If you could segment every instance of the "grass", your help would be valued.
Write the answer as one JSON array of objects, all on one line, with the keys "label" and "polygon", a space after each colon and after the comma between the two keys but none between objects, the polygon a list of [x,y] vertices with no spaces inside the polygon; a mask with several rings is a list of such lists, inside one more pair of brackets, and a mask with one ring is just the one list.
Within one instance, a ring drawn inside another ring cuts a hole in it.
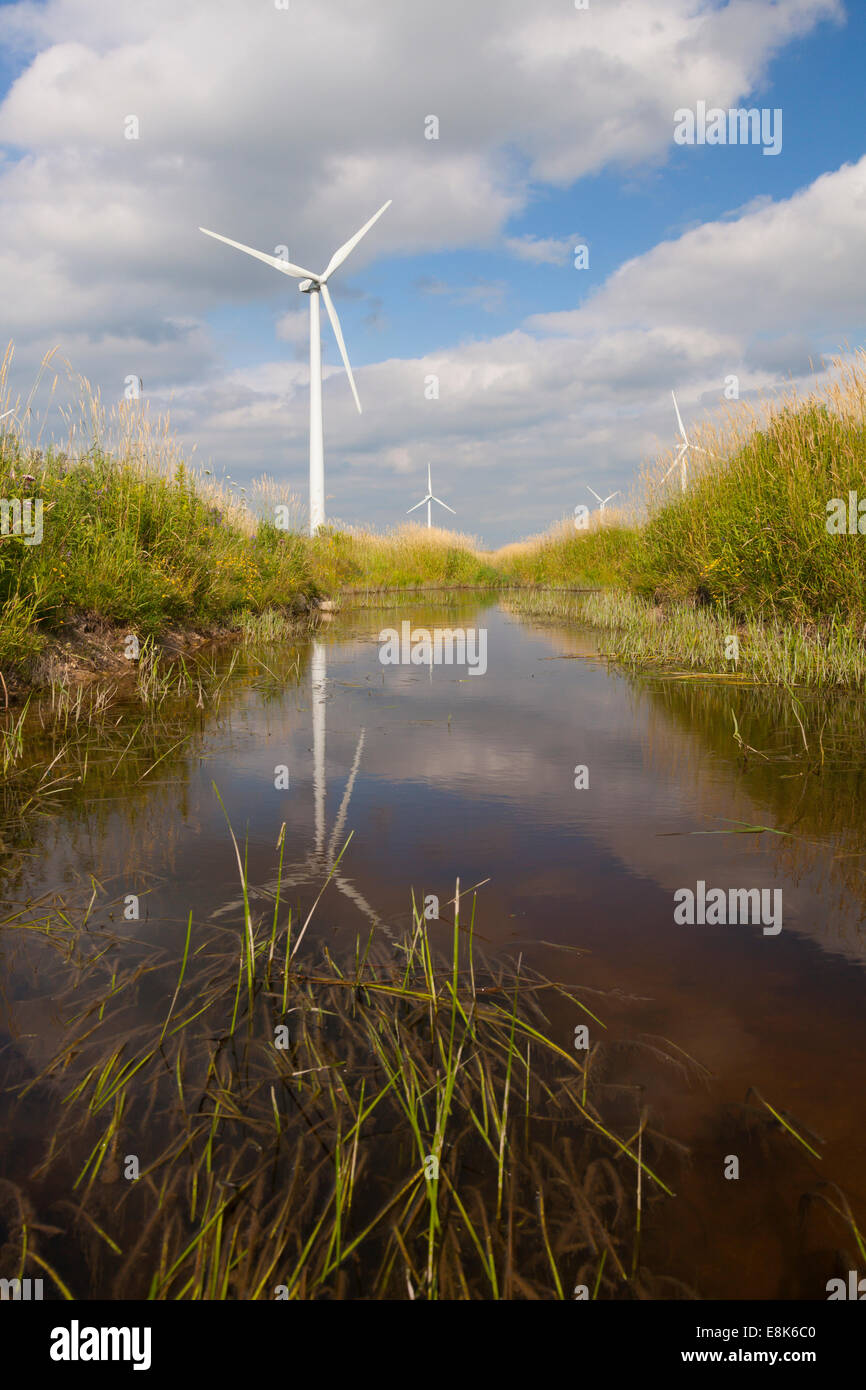
[{"label": "grass", "polygon": [[[866,651],[858,622],[834,617],[824,626],[808,632],[798,625],[768,622],[760,618],[740,619],[724,605],[695,607],[689,604],[652,604],[629,592],[613,590],[586,595],[544,591],[510,594],[505,601],[509,611],[529,617],[548,617],[585,624],[602,632],[601,653],[629,666],[656,668],[669,673],[703,673],[728,680],[787,686],[811,686],[820,689],[848,686],[861,690],[866,684]],[[736,648],[730,646],[730,638],[736,637]]]},{"label": "grass", "polygon": [[[524,613],[580,620],[605,631],[607,653],[625,662],[781,685],[863,688],[866,677],[866,547],[863,534],[836,534],[827,530],[829,503],[862,492],[866,468],[866,353],[835,361],[831,382],[803,400],[791,392],[778,401],[731,409],[724,425],[695,433],[709,455],[692,457],[688,490],[663,482],[666,457],[645,474],[641,512],[613,515],[606,526],[580,532],[563,522],[545,536],[501,552],[501,567],[511,582],[555,588],[606,587],[612,592],[580,598],[556,593],[521,596],[514,606]],[[738,656],[729,659],[730,637],[737,637]]]},{"label": "grass", "polygon": [[439,528],[429,528],[415,524],[404,524],[382,534],[358,528],[324,527],[309,544],[310,562],[316,583],[323,592],[330,594],[341,592],[363,594],[446,587],[495,587],[501,582],[499,571],[488,554],[480,551],[474,538]]},{"label": "grass", "polygon": [[505,546],[496,553],[495,560],[502,581],[509,585],[561,588],[617,586],[626,583],[630,562],[636,550],[639,534],[637,526],[626,518],[626,514],[608,509],[606,522],[603,526],[594,518],[584,530],[576,529],[573,520],[567,519],[557,523],[544,534]]},{"label": "grass", "polygon": [[[187,919],[180,955],[167,957],[158,941],[128,939],[120,956],[114,934],[94,923],[80,931],[64,904],[2,923],[8,951],[21,970],[51,974],[52,997],[64,1025],[62,1041],[38,1072],[16,1088],[23,1109],[37,1105],[46,1123],[44,1151],[25,1188],[10,1182],[22,1217],[3,1255],[11,1268],[48,1270],[56,1296],[170,1299],[572,1299],[579,1284],[594,1298],[681,1297],[690,1291],[646,1267],[639,1254],[640,1224],[674,1196],[669,1182],[678,1152],[641,1114],[640,1088],[604,1083],[604,1025],[578,996],[521,964],[486,961],[477,950],[474,898],[455,894],[451,923],[428,924],[415,905],[402,939],[362,938],[345,954],[304,940],[277,884],[272,907],[253,913],[243,850],[229,827],[244,895],[236,926]],[[595,1020],[593,1047],[580,1055],[567,1047],[573,1017]],[[690,1074],[680,1054],[654,1039],[646,1054]],[[139,1176],[123,1180],[129,1154],[141,1156]]]},{"label": "grass", "polygon": [[866,551],[862,535],[836,535],[827,532],[828,504],[834,498],[848,499],[849,490],[862,494],[866,472],[866,355],[861,351],[848,361],[836,361],[837,375],[831,383],[802,401],[792,393],[767,406],[760,428],[752,411],[744,406],[707,444],[721,458],[702,463],[686,493],[651,510],[630,574],[631,586],[646,596],[697,601],[714,606],[725,605],[738,616],[802,624],[848,617],[862,627],[866,617]]},{"label": "grass", "polygon": [[[174,625],[233,623],[242,610],[258,613],[272,607],[285,609],[300,595],[316,593],[308,549],[297,532],[286,532],[254,519],[244,494],[216,484],[180,456],[167,418],[151,418],[137,401],[123,401],[107,410],[83,382],[75,420],[69,417],[69,448],[44,450],[25,441],[22,430],[14,424],[0,432],[0,497],[43,501],[43,537],[40,544],[28,545],[23,534],[0,537],[0,669],[25,668],[51,635],[60,636],[76,614],[93,614],[108,625],[123,625],[144,639]],[[8,364],[8,356],[0,371],[0,398]]]},{"label": "grass", "polygon": [[[761,406],[731,405],[725,422],[693,432],[711,454],[691,456],[689,488],[681,494],[675,477],[664,483],[665,457],[646,471],[641,497],[578,530],[572,519],[557,523],[548,533],[488,553],[470,536],[408,524],[383,534],[333,524],[311,539],[299,531],[299,507],[263,478],[246,490],[215,482],[180,455],[166,416],[152,419],[136,400],[106,409],[83,382],[76,414],[68,412],[69,448],[41,450],[14,422],[0,434],[0,496],[22,503],[39,497],[44,507],[42,544],[29,546],[21,535],[0,537],[0,672],[33,678],[41,650],[85,613],[146,638],[174,625],[222,625],[238,630],[252,622],[272,632],[324,594],[367,600],[377,594],[444,588],[608,589],[618,596],[580,611],[610,634],[612,653],[628,661],[732,674],[778,683],[863,686],[866,621],[866,543],[863,536],[827,533],[828,503],[862,487],[866,461],[866,355],[861,351],[837,363],[830,383],[803,400],[792,393]],[[740,638],[741,655],[734,668],[722,656],[727,635]],[[279,530],[271,519],[277,504],[288,505],[293,529]],[[0,366],[0,406],[9,359]]]},{"label": "grass", "polygon": [[496,557],[501,570],[512,582],[556,586],[616,586],[660,604],[680,602],[727,611],[737,623],[749,618],[807,626],[848,619],[861,630],[866,620],[866,546],[861,535],[827,533],[828,503],[863,491],[866,472],[866,354],[861,350],[846,359],[837,359],[829,382],[802,400],[793,392],[755,406],[731,404],[725,421],[693,431],[710,455],[691,455],[688,488],[681,493],[676,477],[662,481],[670,457],[659,459],[643,475],[641,496],[624,512],[609,511],[607,524],[576,530],[572,522],[561,522],[545,535],[503,549]]}]

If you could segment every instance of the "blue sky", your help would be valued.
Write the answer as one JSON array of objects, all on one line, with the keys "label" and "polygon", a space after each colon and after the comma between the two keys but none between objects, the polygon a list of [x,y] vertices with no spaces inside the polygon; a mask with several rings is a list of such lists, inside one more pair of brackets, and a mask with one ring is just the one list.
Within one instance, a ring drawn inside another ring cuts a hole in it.
[{"label": "blue sky", "polygon": [[[291,280],[197,233],[200,223],[271,253],[278,243],[314,269],[389,196],[395,202],[331,283],[365,411],[357,417],[329,328],[324,335],[328,515],[355,524],[394,525],[422,492],[429,460],[437,492],[458,509],[448,523],[497,545],[547,527],[596,490],[629,492],[646,463],[675,443],[670,387],[690,422],[712,418],[730,372],[747,400],[812,384],[807,359],[861,345],[866,317],[863,77],[866,5],[820,1],[590,0],[590,12],[575,12],[560,0],[479,0],[471,7],[445,0],[431,11],[386,0],[292,0],[288,13],[253,11],[240,0],[105,7],[97,0],[1,3],[0,274],[6,333],[17,349],[10,390],[26,393],[42,353],[54,346],[112,402],[129,372],[141,375],[151,409],[170,408],[183,445],[214,470],[244,482],[263,472],[305,501],[307,444],[306,302]],[[706,105],[782,108],[784,144],[776,157],[753,146],[675,145],[674,109]],[[441,377],[440,400],[425,402],[422,385],[431,371]],[[121,122],[132,111],[140,118],[140,139],[124,140]],[[61,432],[56,409],[39,395],[49,431]],[[573,267],[576,242],[589,246],[589,269]],[[440,118],[439,140],[422,138],[429,112]]]}]

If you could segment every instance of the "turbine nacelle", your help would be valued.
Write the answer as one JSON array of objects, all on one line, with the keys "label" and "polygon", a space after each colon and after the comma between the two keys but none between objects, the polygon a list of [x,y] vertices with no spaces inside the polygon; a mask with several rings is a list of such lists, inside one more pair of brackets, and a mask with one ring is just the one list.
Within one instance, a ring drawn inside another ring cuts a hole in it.
[{"label": "turbine nacelle", "polygon": [[312,279],[305,279],[298,286],[300,292],[305,293],[309,293],[321,290],[321,285],[319,281]]}]

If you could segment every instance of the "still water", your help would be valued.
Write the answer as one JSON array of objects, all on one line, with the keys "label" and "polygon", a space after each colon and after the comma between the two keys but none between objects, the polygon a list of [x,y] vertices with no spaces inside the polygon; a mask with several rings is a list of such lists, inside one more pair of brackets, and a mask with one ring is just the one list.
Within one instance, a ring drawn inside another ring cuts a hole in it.
[{"label": "still water", "polygon": [[[866,1221],[866,1129],[864,1125],[866,836],[863,813],[866,718],[846,696],[820,699],[618,670],[605,661],[594,633],[523,617],[498,601],[454,596],[453,602],[343,612],[314,639],[251,648],[235,664],[216,712],[205,707],[175,743],[131,765],[96,745],[80,790],[68,789],[8,869],[1,916],[63,903],[66,913],[129,935],[129,942],[178,951],[189,914],[218,928],[236,920],[241,889],[226,814],[245,853],[252,892],[275,884],[280,830],[285,824],[283,892],[303,921],[322,892],[309,930],[334,949],[372,931],[397,935],[411,923],[411,899],[441,906],[443,942],[457,882],[464,902],[476,891],[476,935],[490,953],[522,958],[554,979],[584,987],[607,1031],[612,1083],[640,1086],[653,1123],[685,1147],[673,1209],[646,1235],[651,1262],[703,1298],[826,1298],[826,1280],[856,1264],[855,1236],[837,1213],[804,1198],[838,1184],[862,1230]],[[48,969],[34,980],[18,951],[7,955],[3,1032],[25,1072],[37,1069],[60,1040]],[[409,617],[414,626],[484,628],[487,667],[382,665],[378,634]],[[780,892],[781,931],[753,922],[685,925],[675,920],[675,894],[713,888]],[[25,1132],[4,1142],[6,1174],[24,1170],[44,1140],[32,1112]],[[662,1037],[685,1054],[683,1070],[647,1066],[638,1041]],[[773,1121],[755,1091],[807,1140],[814,1154]],[[572,1021],[556,1018],[562,1047],[571,1047]],[[139,919],[124,920],[129,894],[139,899]]]}]

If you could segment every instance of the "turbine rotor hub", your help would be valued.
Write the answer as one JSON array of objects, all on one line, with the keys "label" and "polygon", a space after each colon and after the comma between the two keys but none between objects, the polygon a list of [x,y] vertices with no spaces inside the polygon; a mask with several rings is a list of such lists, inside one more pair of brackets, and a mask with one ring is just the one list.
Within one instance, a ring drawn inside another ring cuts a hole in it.
[{"label": "turbine rotor hub", "polygon": [[300,282],[299,287],[300,292],[305,293],[319,292],[321,288],[320,282],[312,279],[306,279]]}]

